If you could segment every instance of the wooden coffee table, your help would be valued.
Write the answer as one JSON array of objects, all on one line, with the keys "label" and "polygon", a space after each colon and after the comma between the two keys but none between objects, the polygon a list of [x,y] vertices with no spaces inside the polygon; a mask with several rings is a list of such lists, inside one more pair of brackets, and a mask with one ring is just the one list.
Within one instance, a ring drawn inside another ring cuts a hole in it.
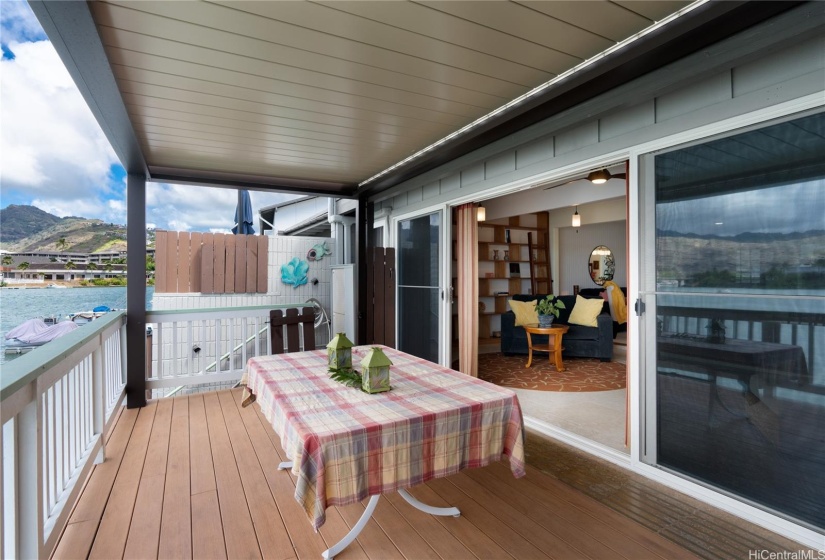
[{"label": "wooden coffee table", "polygon": [[[526,368],[530,368],[532,361],[532,355],[534,350],[549,353],[548,359],[554,358],[555,367],[559,373],[564,370],[562,358],[562,339],[564,334],[568,332],[569,328],[567,325],[555,325],[548,327],[541,327],[537,324],[528,324],[523,326],[527,335],[529,353]],[[531,336],[534,334],[547,335],[553,338],[548,340],[548,344],[533,344]]]}]

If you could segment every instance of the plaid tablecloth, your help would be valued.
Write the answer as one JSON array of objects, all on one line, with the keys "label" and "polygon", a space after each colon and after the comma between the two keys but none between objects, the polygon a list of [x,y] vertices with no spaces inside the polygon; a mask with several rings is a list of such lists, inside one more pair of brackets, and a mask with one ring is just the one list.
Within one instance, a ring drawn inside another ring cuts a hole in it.
[{"label": "plaid tablecloth", "polygon": [[[324,524],[326,507],[357,502],[369,496],[411,487],[431,479],[450,475],[467,468],[483,467],[506,456],[515,477],[524,476],[523,420],[517,396],[514,392],[387,347],[381,347],[394,364],[391,368],[391,391],[372,395],[342,385],[329,379],[326,354],[324,350],[260,357],[249,359],[246,386],[260,404],[263,413],[280,437],[282,446],[293,463],[292,473],[298,477],[295,497],[303,506],[316,530]],[[358,365],[369,347],[355,347],[352,362]]]}]

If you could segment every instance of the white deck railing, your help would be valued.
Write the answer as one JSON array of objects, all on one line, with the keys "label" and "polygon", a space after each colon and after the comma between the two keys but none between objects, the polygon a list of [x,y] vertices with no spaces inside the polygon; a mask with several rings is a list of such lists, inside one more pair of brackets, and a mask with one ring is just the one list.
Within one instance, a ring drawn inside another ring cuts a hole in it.
[{"label": "white deck railing", "polygon": [[210,383],[236,382],[242,377],[248,358],[271,354],[270,341],[269,312],[273,309],[300,308],[307,305],[300,303],[262,306],[156,311],[147,312],[147,326],[151,328],[151,341],[147,335],[147,347],[151,347],[151,357],[148,361],[147,390],[175,388]]},{"label": "white deck railing", "polygon": [[2,462],[0,466],[0,499],[3,508],[0,523],[0,553],[5,558],[37,558],[50,556],[82,485],[94,463],[101,461],[104,455],[104,436],[125,394],[125,312],[113,312],[4,365],[1,391],[2,419]]}]

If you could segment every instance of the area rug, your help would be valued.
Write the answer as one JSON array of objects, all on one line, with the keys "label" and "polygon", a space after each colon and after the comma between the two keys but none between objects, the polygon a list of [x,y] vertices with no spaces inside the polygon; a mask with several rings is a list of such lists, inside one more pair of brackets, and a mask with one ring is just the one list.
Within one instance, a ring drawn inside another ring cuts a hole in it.
[{"label": "area rug", "polygon": [[618,362],[602,362],[598,359],[586,358],[564,358],[564,371],[557,372],[555,366],[548,362],[546,353],[535,354],[531,368],[525,368],[528,356],[505,356],[500,353],[483,355],[479,357],[479,378],[501,386],[524,389],[560,392],[592,392],[622,389],[626,387],[626,365]]}]

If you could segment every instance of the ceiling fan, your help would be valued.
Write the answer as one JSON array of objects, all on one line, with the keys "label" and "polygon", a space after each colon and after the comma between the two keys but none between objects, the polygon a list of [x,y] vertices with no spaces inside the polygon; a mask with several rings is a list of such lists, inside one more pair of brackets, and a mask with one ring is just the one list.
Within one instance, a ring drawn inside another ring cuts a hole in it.
[{"label": "ceiling fan", "polygon": [[613,178],[620,179],[626,179],[627,175],[626,173],[611,174],[608,169],[604,169],[590,172],[586,179],[595,184],[604,184],[609,180]]}]

